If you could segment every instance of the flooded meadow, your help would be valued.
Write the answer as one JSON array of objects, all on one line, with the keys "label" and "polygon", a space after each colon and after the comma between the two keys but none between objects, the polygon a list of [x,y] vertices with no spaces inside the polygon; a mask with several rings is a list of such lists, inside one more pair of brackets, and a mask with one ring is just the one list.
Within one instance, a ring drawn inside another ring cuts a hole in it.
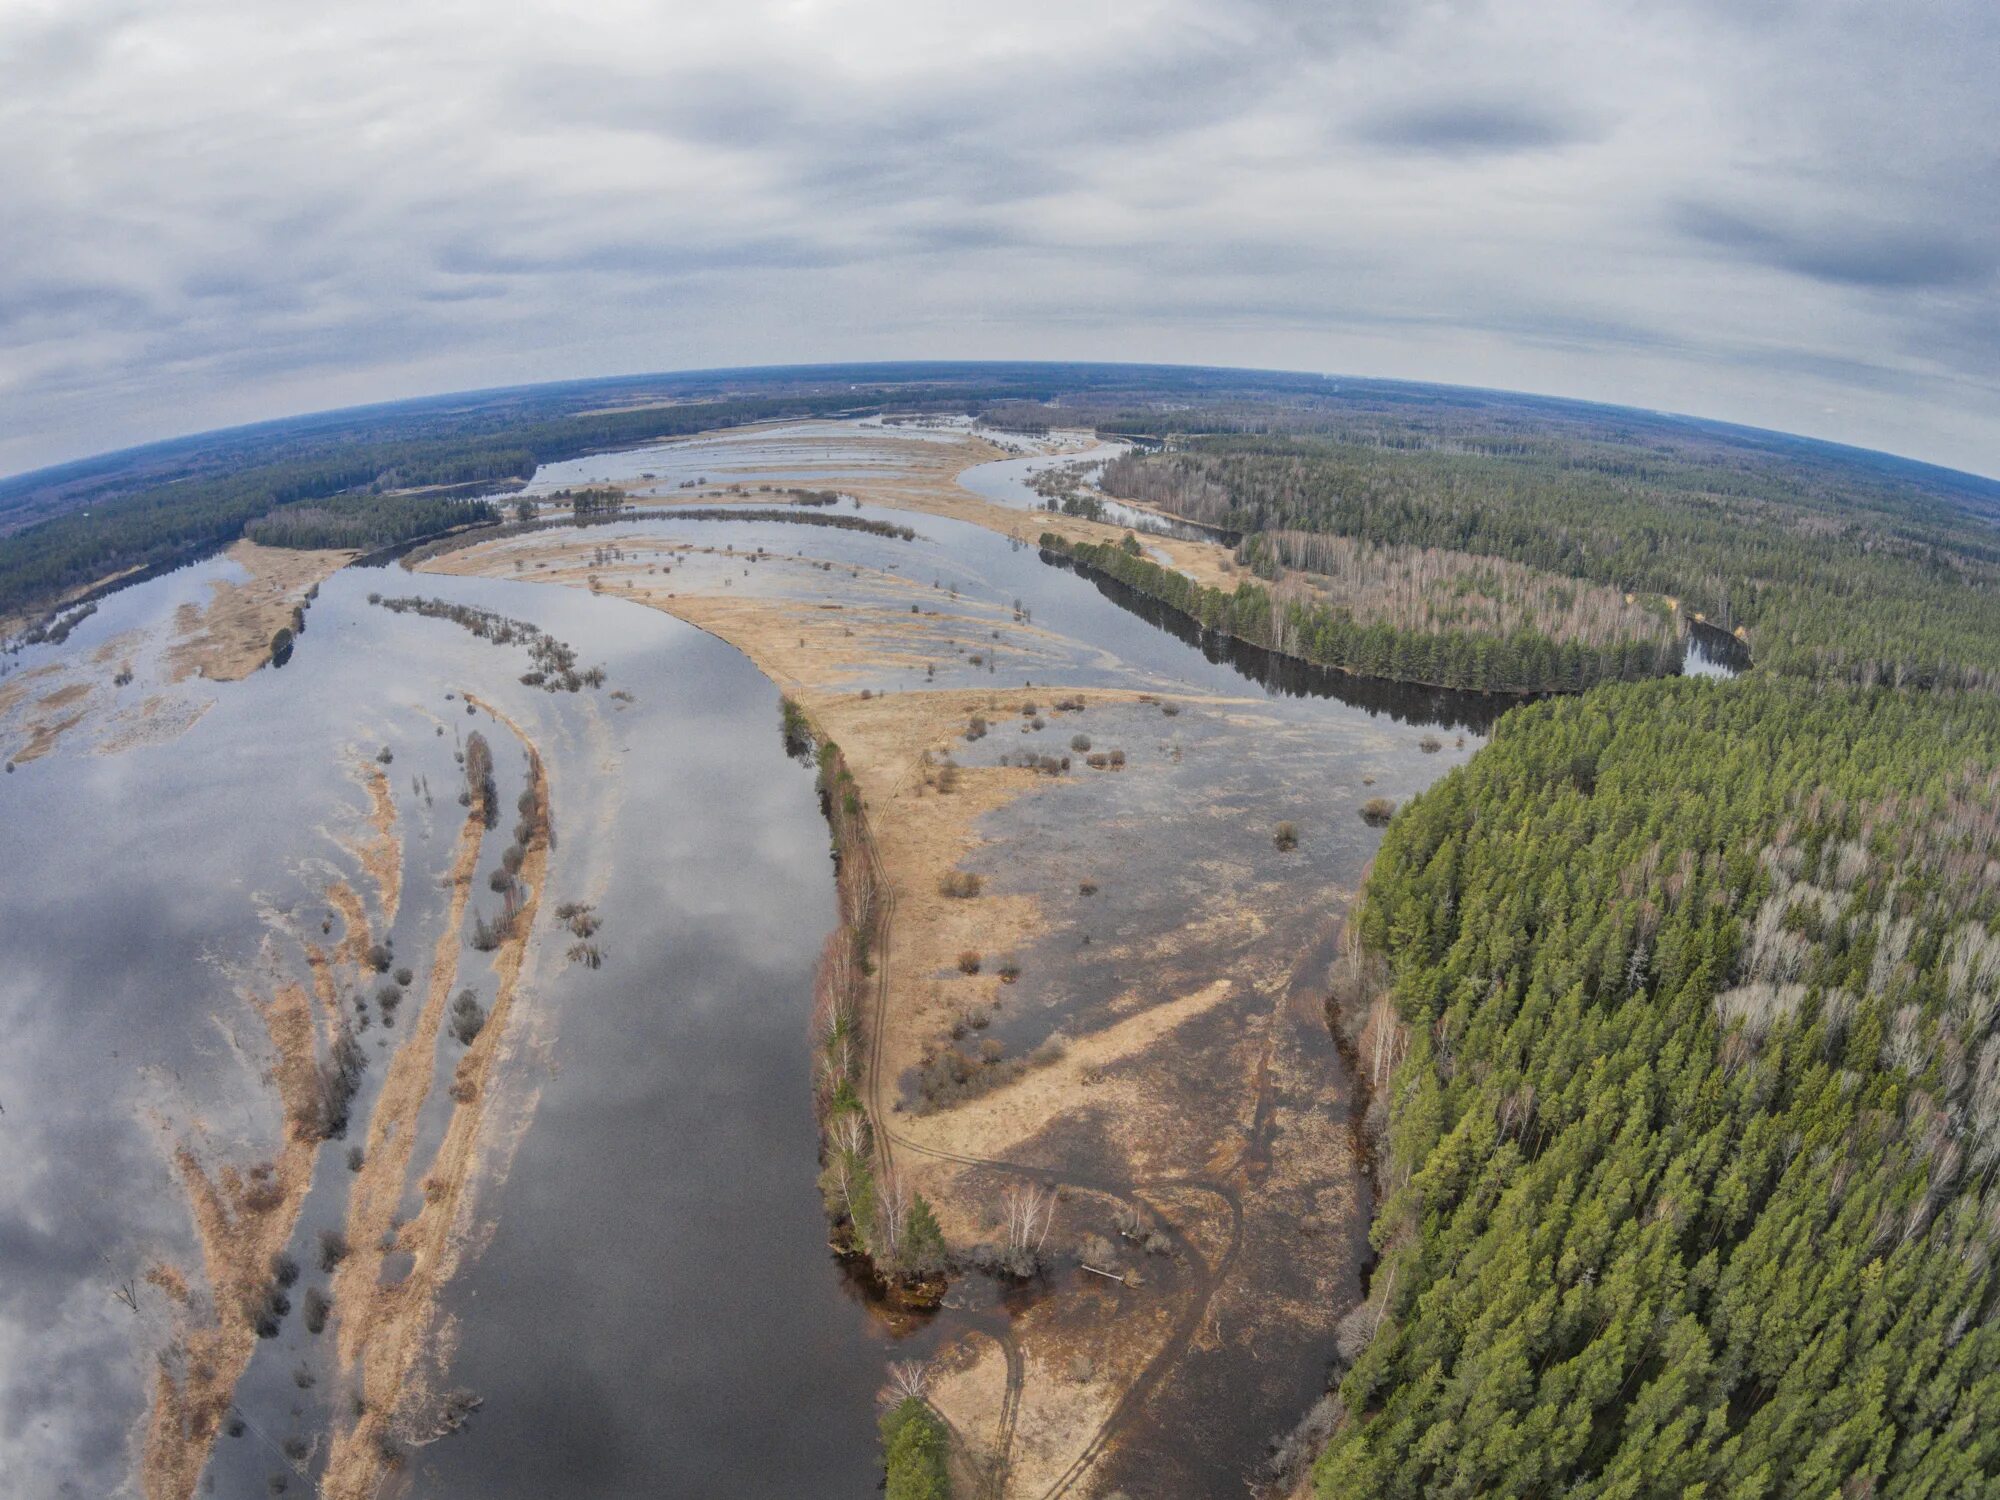
[{"label": "flooded meadow", "polygon": [[[0,1065],[0,1130],[8,1131],[0,1488],[16,1494],[869,1495],[878,1481],[872,1413],[891,1361],[922,1360],[971,1494],[1172,1496],[1237,1489],[1325,1385],[1335,1322],[1362,1296],[1370,1193],[1356,1141],[1366,1103],[1327,1023],[1327,975],[1382,817],[1475,750],[1502,704],[1317,672],[1224,643],[1040,554],[1013,465],[1090,456],[1072,443],[1034,456],[966,427],[813,422],[552,465],[528,493],[610,482],[649,507],[838,489],[832,513],[915,533],[666,515],[493,537],[409,567],[345,567],[317,580],[290,660],[235,681],[173,671],[172,642],[238,564],[221,558],[114,593],[64,641],[10,658],[0,991],[12,1043]],[[935,1314],[893,1313],[826,1243],[808,1030],[814,960],[839,913],[815,780],[778,733],[781,691],[847,754],[895,892],[867,1094],[885,1149],[927,1194],[962,1265]],[[1039,1275],[1015,1284],[970,1268],[1009,1188],[1026,1182],[1055,1203]],[[94,709],[31,757],[18,752],[86,700]]]}]

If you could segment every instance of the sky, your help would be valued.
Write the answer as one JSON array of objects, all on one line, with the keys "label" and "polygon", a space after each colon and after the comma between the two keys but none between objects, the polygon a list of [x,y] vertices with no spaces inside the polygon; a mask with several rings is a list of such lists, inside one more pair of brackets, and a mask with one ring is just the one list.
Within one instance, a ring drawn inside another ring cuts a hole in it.
[{"label": "sky", "polygon": [[1027,0],[976,8],[890,0],[510,1],[0,0],[0,474],[219,425],[455,389],[681,368],[885,358],[1057,358],[1230,364],[1494,386],[1658,408],[1807,433],[2000,476],[2000,8],[1985,0],[1642,0]]}]

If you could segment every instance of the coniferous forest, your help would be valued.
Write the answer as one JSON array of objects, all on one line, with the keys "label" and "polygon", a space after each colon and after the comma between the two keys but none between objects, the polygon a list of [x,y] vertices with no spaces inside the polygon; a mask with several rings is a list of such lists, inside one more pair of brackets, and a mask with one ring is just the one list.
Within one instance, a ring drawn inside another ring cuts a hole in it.
[{"label": "coniferous forest", "polygon": [[1368,1341],[1339,1388],[1347,1416],[1316,1470],[1321,1495],[1984,1495],[2000,1475],[2000,1336],[1995,1300],[2000,1222],[2000,703],[1973,696],[1752,679],[1619,685],[1510,712],[1480,754],[1396,815],[1369,883],[1361,922],[1368,945],[1385,958],[1402,1060],[1390,1080]]}]

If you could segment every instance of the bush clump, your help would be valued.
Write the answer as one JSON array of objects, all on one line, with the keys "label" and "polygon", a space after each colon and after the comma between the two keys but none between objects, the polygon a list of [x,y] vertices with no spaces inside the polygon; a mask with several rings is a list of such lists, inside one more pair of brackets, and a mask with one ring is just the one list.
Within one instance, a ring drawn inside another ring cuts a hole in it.
[{"label": "bush clump", "polygon": [[1282,852],[1288,852],[1296,848],[1298,843],[1298,834],[1295,824],[1289,821],[1281,821],[1274,830],[1273,839],[1275,847]]},{"label": "bush clump", "polygon": [[979,896],[983,888],[983,878],[976,873],[963,871],[950,871],[941,879],[939,887],[941,895],[956,899],[969,899]]},{"label": "bush clump", "polygon": [[461,989],[453,1003],[450,1015],[450,1027],[453,1037],[463,1045],[470,1046],[484,1028],[486,1015],[472,988]]},{"label": "bush clump", "polygon": [[1384,826],[1390,822],[1398,807],[1394,800],[1385,796],[1376,796],[1368,799],[1361,805],[1360,814],[1363,820],[1372,826]]},{"label": "bush clump", "polygon": [[309,1332],[315,1335],[323,1332],[330,1313],[332,1304],[330,1296],[317,1285],[306,1290],[304,1301],[304,1322]]},{"label": "bush clump", "polygon": [[319,1234],[319,1267],[324,1272],[331,1273],[349,1254],[348,1243],[343,1233],[336,1229],[323,1229]]}]

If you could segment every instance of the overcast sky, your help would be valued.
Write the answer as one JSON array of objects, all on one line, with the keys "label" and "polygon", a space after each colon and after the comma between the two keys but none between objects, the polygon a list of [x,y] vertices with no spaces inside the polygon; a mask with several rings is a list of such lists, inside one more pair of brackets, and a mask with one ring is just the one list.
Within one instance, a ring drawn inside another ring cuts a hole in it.
[{"label": "overcast sky", "polygon": [[1987,0],[1696,0],[1383,3],[1373,0],[1028,0],[979,7],[883,0],[275,4],[268,0],[0,0],[0,473],[227,423],[386,398],[526,381],[714,365],[898,357],[1013,357],[1227,363],[1462,382],[1612,400],[1807,432],[2000,475],[2000,7]]}]

